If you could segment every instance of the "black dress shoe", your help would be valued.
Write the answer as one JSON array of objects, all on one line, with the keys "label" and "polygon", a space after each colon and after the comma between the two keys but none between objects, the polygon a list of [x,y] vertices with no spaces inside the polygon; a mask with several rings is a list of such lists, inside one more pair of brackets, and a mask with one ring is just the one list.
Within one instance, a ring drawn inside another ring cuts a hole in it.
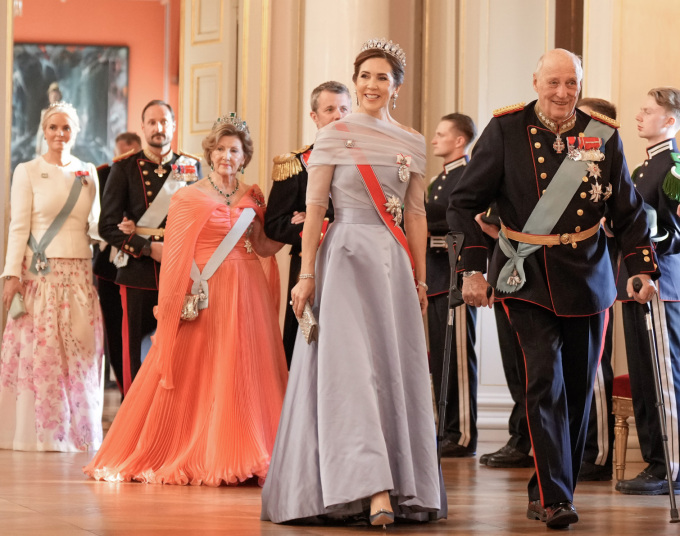
[{"label": "black dress shoe", "polygon": [[502,448],[498,450],[491,453],[487,453],[482,455],[479,460],[480,465],[487,465],[490,457],[495,455],[501,452]]},{"label": "black dress shoe", "polygon": [[509,445],[506,445],[489,457],[486,463],[487,466],[497,468],[519,468],[534,467],[534,459],[533,457],[523,453]]},{"label": "black dress shoe", "polygon": [[460,445],[449,439],[444,439],[442,443],[442,457],[473,457],[476,453],[474,449]]},{"label": "black dress shoe", "polygon": [[[655,495],[668,494],[669,490],[668,481],[664,478],[660,478],[652,474],[646,468],[634,478],[617,482],[615,489],[623,494],[638,495]],[[673,482],[674,491],[680,491],[680,482]]]},{"label": "black dress shoe", "polygon": [[577,481],[581,482],[588,481],[612,481],[612,467],[599,465],[589,462],[583,461],[580,468]]},{"label": "black dress shoe", "polygon": [[546,519],[545,520],[547,526],[552,529],[562,529],[566,528],[571,524],[578,522],[578,515],[576,510],[571,501],[565,501],[550,505],[545,508]]},{"label": "black dress shoe", "polygon": [[544,522],[546,521],[546,511],[541,505],[540,500],[536,500],[528,502],[527,513],[527,518],[531,520],[538,520]]}]

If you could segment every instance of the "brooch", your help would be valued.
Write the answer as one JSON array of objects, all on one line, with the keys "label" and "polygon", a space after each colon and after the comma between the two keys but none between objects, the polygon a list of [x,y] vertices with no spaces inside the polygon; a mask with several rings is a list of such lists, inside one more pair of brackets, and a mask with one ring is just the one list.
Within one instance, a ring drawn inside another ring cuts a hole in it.
[{"label": "brooch", "polygon": [[387,203],[384,204],[388,213],[392,215],[395,225],[400,225],[402,221],[402,208],[401,201],[397,196],[392,195],[392,196],[387,197]]},{"label": "brooch", "polygon": [[398,153],[396,162],[401,165],[398,170],[398,176],[400,181],[405,183],[409,181],[410,177],[410,172],[409,168],[411,161],[411,156]]},{"label": "brooch", "polygon": [[349,139],[345,141],[345,147],[348,148],[353,148],[355,145],[355,141],[350,139]]},{"label": "brooch", "polygon": [[76,171],[75,174],[76,178],[80,180],[83,186],[87,186],[88,182],[87,181],[87,177],[89,176],[89,172],[87,171]]},{"label": "brooch", "polygon": [[513,269],[512,276],[508,277],[507,284],[511,286],[517,286],[521,283],[521,279],[516,269]]}]

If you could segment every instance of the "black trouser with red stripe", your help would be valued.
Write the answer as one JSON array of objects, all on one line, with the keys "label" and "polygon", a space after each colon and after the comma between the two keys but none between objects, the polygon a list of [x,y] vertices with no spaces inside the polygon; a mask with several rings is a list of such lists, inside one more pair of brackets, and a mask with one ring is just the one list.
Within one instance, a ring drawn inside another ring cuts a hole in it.
[{"label": "black trouser with red stripe", "polygon": [[142,289],[120,285],[121,302],[123,313],[122,333],[123,353],[123,369],[124,395],[127,393],[141,365],[141,347],[144,337],[152,333],[156,328],[157,322],[152,309],[158,304],[158,290]]},{"label": "black trouser with red stripe", "polygon": [[113,369],[115,374],[119,389],[123,393],[124,376],[123,374],[122,325],[123,315],[121,303],[121,298],[119,286],[115,283],[103,278],[97,277],[97,286],[104,322],[106,337],[106,354]]},{"label": "black trouser with red stripe", "polygon": [[521,300],[508,299],[503,302],[512,325],[518,335],[525,362],[527,419],[534,455],[536,471],[529,481],[528,490],[529,500],[540,500],[543,506],[565,501],[572,501],[585,443],[594,379],[602,352],[603,336],[608,322],[608,311],[584,317],[560,317],[545,308]]}]

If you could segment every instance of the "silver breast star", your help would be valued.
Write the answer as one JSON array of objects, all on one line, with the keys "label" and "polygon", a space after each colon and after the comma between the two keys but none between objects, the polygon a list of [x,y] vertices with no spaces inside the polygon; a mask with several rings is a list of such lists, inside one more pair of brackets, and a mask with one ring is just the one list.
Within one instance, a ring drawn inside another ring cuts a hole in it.
[{"label": "silver breast star", "polygon": [[393,216],[393,220],[396,225],[400,225],[402,220],[402,214],[401,201],[397,196],[392,195],[392,196],[387,197],[387,201],[384,205],[389,213]]},{"label": "silver breast star", "polygon": [[596,163],[592,162],[591,162],[587,164],[587,170],[591,177],[597,178],[596,179],[601,177],[601,171],[599,167]]}]

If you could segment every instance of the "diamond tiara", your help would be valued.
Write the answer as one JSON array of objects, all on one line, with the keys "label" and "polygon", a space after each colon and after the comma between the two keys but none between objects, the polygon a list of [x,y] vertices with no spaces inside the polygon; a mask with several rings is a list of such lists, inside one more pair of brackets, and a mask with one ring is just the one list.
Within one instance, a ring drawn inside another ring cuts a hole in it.
[{"label": "diamond tiara", "polygon": [[246,121],[237,116],[235,112],[231,112],[230,114],[226,114],[218,118],[213,125],[212,129],[214,129],[223,124],[228,123],[233,125],[238,131],[242,131],[249,134],[249,130]]},{"label": "diamond tiara", "polygon": [[76,113],[76,111],[75,107],[71,104],[67,102],[63,101],[58,101],[51,103],[48,107],[48,109],[59,108],[66,108],[71,110]]},{"label": "diamond tiara", "polygon": [[381,39],[370,39],[362,45],[360,52],[373,49],[379,49],[389,54],[398,60],[404,69],[406,65],[405,53],[399,45],[389,40],[383,38]]}]

